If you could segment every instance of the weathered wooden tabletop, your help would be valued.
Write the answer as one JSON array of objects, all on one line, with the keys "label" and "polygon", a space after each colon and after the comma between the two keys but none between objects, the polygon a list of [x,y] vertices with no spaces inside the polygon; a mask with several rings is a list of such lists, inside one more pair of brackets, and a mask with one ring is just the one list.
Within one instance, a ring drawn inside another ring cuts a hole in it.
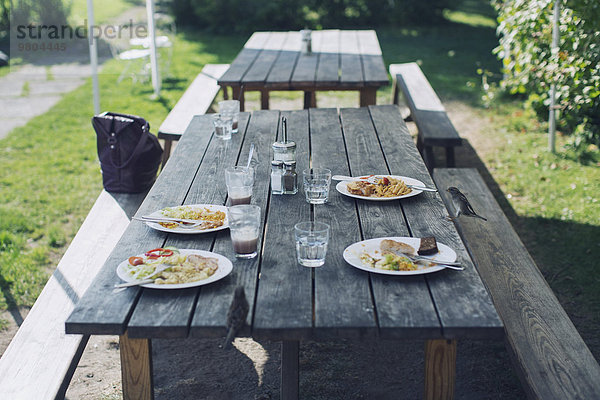
[{"label": "weathered wooden tabletop", "polygon": [[[254,260],[236,261],[228,231],[193,235],[166,234],[151,229],[141,222],[132,222],[90,288],[81,299],[66,322],[66,333],[121,335],[121,353],[138,355],[122,358],[123,371],[137,378],[124,381],[124,391],[146,391],[152,384],[149,354],[139,356],[140,349],[149,349],[150,338],[219,337],[225,334],[227,312],[235,287],[242,284],[251,305],[243,335],[283,341],[282,396],[288,398],[298,397],[297,341],[310,339],[319,340],[345,337],[367,339],[422,339],[427,341],[426,383],[430,394],[452,394],[456,338],[498,339],[503,335],[502,324],[452,222],[446,220],[447,211],[438,193],[427,192],[401,200],[382,202],[359,200],[343,196],[332,185],[328,204],[313,206],[306,203],[302,189],[295,195],[270,195],[271,144],[275,141],[281,114],[287,116],[289,135],[297,144],[297,168],[300,172],[310,165],[330,167],[334,174],[355,175],[385,173],[414,177],[429,185],[433,183],[396,106],[372,106],[358,109],[315,109],[288,112],[262,111],[241,114],[239,133],[226,142],[212,138],[211,116],[196,116],[136,215],[145,215],[167,206],[204,203],[227,204],[224,171],[227,166],[245,164],[250,144],[256,144],[256,176],[252,202],[262,207],[264,233],[259,242],[260,254]],[[113,285],[120,281],[115,272],[118,264],[129,257],[162,246],[209,250],[224,255],[234,262],[234,270],[228,277],[206,286],[180,290],[159,290],[132,288],[120,293],[112,293]],[[444,270],[427,275],[397,276],[374,274],[356,269],[345,262],[341,254],[347,246],[360,240],[388,236],[433,236],[455,250],[459,259],[467,268],[463,271]],[[294,223],[310,219],[329,222],[332,229],[325,266],[315,269],[303,267],[296,263],[293,233]],[[139,379],[145,372],[147,380]]]},{"label": "weathered wooden tabletop", "polygon": [[256,32],[251,36],[229,68],[217,82],[223,87],[232,87],[233,98],[241,100],[243,109],[244,91],[257,90],[262,91],[262,109],[268,109],[268,92],[275,90],[300,90],[305,92],[305,108],[316,107],[314,91],[323,90],[352,90],[360,92],[360,106],[376,105],[375,95],[377,88],[389,84],[388,78],[377,36],[374,30],[323,30],[312,32],[312,54],[301,53],[301,35],[299,31],[287,32]]}]

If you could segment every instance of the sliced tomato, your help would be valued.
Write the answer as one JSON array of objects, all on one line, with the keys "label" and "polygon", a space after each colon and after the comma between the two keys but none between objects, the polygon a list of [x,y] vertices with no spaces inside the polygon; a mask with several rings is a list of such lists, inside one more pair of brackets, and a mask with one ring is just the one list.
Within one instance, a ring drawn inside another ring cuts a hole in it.
[{"label": "sliced tomato", "polygon": [[389,185],[390,183],[389,179],[387,177],[383,177],[382,180],[382,184],[385,185]]},{"label": "sliced tomato", "polygon": [[160,257],[167,257],[172,255],[173,251],[169,249],[161,248],[156,248],[145,253],[146,256],[151,259],[156,259]]},{"label": "sliced tomato", "polygon": [[133,256],[129,258],[128,261],[130,265],[135,266],[140,265],[144,263],[143,258],[135,256]]}]

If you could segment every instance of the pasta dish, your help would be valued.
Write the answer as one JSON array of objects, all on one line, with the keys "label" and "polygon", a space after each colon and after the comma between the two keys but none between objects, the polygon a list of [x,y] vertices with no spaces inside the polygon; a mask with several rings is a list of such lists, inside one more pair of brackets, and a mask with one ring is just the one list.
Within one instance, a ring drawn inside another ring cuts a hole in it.
[{"label": "pasta dish", "polygon": [[[222,211],[216,210],[211,210],[205,207],[200,208],[189,206],[179,206],[175,207],[168,207],[159,211],[164,217],[194,220],[199,220],[204,222],[197,229],[211,229],[223,226],[226,214]],[[166,228],[176,228],[179,226],[177,223],[159,222],[160,225]]]},{"label": "pasta dish", "polygon": [[377,183],[372,183],[361,180],[347,183],[347,189],[349,193],[360,196],[381,198],[390,197],[399,197],[411,193],[412,189],[408,188],[402,180],[390,177],[378,177],[376,180]]}]

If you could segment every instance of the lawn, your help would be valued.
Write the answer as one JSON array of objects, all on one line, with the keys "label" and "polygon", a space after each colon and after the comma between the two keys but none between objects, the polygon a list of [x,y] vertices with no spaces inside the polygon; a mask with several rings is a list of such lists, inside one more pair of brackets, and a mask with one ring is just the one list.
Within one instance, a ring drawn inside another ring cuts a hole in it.
[{"label": "lawn", "polygon": [[[490,175],[500,189],[499,200],[548,281],[596,356],[600,357],[600,344],[595,332],[600,322],[600,279],[595,262],[600,256],[600,209],[598,205],[600,189],[600,159],[597,148],[590,147],[588,152],[576,154],[564,147],[569,138],[558,135],[559,153],[553,156],[546,149],[546,122],[540,122],[524,105],[523,100],[498,97],[490,105],[482,86],[482,72],[486,72],[492,82],[500,77],[500,64],[490,52],[497,45],[493,10],[482,1],[462,1],[460,9],[446,12],[447,23],[433,27],[380,29],[378,33],[386,63],[417,61],[444,102],[458,101],[467,105],[473,114],[486,122],[486,128],[479,133],[491,149],[479,154]],[[90,123],[92,113],[90,82],[65,96],[53,109],[14,131],[0,144],[0,309],[32,305],[102,188],[100,170],[97,160],[95,135]],[[151,100],[151,84],[134,84],[128,79],[114,83],[124,65],[114,60],[106,62],[100,78],[102,109],[141,115],[149,121],[154,132],[205,63],[230,63],[247,38],[243,36],[216,36],[180,29],[174,44],[173,62],[164,83],[160,99]],[[349,94],[319,96],[319,106],[354,106],[357,99]],[[302,104],[298,94],[273,94],[272,102]],[[389,103],[390,94],[388,87],[378,93],[378,103]],[[74,13],[81,9],[79,0],[74,5]],[[250,103],[258,97],[250,94]]]}]

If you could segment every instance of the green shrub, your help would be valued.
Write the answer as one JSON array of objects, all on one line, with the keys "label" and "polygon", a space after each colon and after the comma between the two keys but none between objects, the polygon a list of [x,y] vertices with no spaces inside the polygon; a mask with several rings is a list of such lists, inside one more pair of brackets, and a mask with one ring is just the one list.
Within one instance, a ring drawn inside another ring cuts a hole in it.
[{"label": "green shrub", "polygon": [[375,27],[429,21],[441,21],[443,8],[450,3],[449,0],[433,0],[425,2],[418,0],[332,0],[328,1],[310,0],[174,0],[171,5],[179,24],[193,26],[198,29],[221,33],[226,32],[235,32],[248,33],[259,30],[294,30],[306,27],[318,29],[324,28]]},{"label": "green shrub", "polygon": [[561,0],[560,26],[560,41],[558,51],[551,51],[554,0],[516,0],[512,1],[492,0],[498,12],[500,44],[495,51],[503,63],[505,77],[502,83],[511,93],[526,94],[529,98],[529,102],[538,113],[546,118],[548,114],[550,99],[549,91],[552,83],[556,83],[557,98],[560,109],[559,127],[567,133],[573,134],[573,143],[578,146],[587,143],[600,144],[600,6],[597,0]]}]

